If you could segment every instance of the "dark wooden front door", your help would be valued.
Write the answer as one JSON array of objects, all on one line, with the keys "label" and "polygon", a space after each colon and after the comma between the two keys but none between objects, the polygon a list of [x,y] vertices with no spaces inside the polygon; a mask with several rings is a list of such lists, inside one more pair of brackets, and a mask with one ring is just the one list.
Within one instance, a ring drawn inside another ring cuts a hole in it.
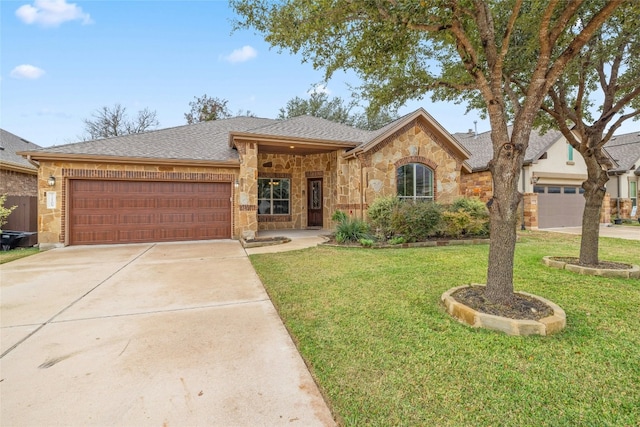
[{"label": "dark wooden front door", "polygon": [[323,202],[322,187],[323,182],[322,178],[313,178],[308,180],[308,187],[307,191],[308,197],[308,204],[307,209],[308,213],[307,226],[312,227],[323,227]]}]

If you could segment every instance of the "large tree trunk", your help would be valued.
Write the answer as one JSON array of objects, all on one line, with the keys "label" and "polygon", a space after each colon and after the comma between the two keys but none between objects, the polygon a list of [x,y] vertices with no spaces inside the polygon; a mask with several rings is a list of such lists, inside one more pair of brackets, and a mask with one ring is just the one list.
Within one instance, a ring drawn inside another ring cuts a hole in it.
[{"label": "large tree trunk", "polygon": [[[599,235],[600,213],[605,194],[605,185],[608,180],[608,175],[600,163],[605,159],[600,150],[586,148],[582,154],[587,167],[587,180],[583,183],[585,202],[585,207],[583,213],[581,242],[580,253],[580,264],[587,265],[596,265],[599,261]],[[591,135],[589,137],[595,140],[590,142],[584,146],[593,146],[595,142],[600,142],[602,131],[598,137]]]},{"label": "large tree trunk", "polygon": [[512,302],[514,297],[513,286],[513,272],[517,226],[519,222],[518,207],[522,197],[518,189],[518,183],[526,144],[512,142],[527,140],[529,135],[525,132],[518,137],[512,136],[510,141],[505,128],[505,133],[492,132],[494,151],[494,158],[490,164],[493,183],[493,196],[488,205],[490,216],[490,241],[486,291],[485,295],[490,302],[501,304],[508,304]]}]

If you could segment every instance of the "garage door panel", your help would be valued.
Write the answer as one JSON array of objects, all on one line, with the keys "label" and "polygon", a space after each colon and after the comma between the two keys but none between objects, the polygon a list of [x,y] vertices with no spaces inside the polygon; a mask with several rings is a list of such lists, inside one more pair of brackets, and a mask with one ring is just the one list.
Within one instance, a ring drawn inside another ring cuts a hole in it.
[{"label": "garage door panel", "polygon": [[582,223],[582,215],[584,210],[585,200],[577,186],[539,186],[536,187],[538,195],[538,222],[539,228],[565,227],[580,226]]},{"label": "garage door panel", "polygon": [[70,183],[70,235],[69,239],[71,244],[93,244],[168,241],[226,238],[231,238],[231,183],[223,183],[96,181],[73,180]]}]

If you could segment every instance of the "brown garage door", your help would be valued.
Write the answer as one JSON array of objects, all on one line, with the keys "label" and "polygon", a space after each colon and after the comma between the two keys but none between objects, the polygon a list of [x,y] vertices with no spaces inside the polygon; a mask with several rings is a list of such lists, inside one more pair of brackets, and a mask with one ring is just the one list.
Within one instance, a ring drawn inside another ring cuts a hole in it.
[{"label": "brown garage door", "polygon": [[161,182],[107,181],[87,180],[70,180],[69,210],[70,244],[106,244],[198,240],[231,238],[231,185],[227,183]]},{"label": "brown garage door", "polygon": [[534,186],[534,192],[538,193],[538,222],[539,228],[567,227],[574,226],[581,226],[582,222],[582,218],[585,202],[583,191],[580,187],[576,186],[546,185],[548,186]]}]

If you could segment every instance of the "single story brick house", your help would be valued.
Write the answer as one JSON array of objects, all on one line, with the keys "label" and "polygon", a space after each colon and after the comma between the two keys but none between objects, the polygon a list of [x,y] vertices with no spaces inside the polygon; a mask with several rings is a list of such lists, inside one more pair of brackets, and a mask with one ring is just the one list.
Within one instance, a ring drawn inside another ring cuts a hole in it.
[{"label": "single story brick house", "polygon": [[[38,184],[37,179],[38,167],[16,153],[20,151],[27,151],[39,149],[39,146],[3,129],[0,129],[0,195],[7,195],[5,207],[17,206],[15,210],[8,216],[7,223],[3,226],[3,230],[37,232],[37,204]],[[25,243],[30,243],[30,239],[25,239]],[[37,243],[34,238],[33,244]]]},{"label": "single story brick house", "polygon": [[23,150],[20,154],[30,161],[38,163],[38,205],[39,242],[42,247],[85,244],[102,244],[252,237],[261,230],[318,228],[333,229],[331,217],[335,210],[348,211],[352,216],[363,217],[368,206],[376,197],[388,195],[447,203],[466,193],[461,186],[461,176],[471,172],[469,151],[423,109],[419,109],[375,131],[366,131],[308,116],[279,120],[250,117],[238,117],[130,135],[44,148]]}]

